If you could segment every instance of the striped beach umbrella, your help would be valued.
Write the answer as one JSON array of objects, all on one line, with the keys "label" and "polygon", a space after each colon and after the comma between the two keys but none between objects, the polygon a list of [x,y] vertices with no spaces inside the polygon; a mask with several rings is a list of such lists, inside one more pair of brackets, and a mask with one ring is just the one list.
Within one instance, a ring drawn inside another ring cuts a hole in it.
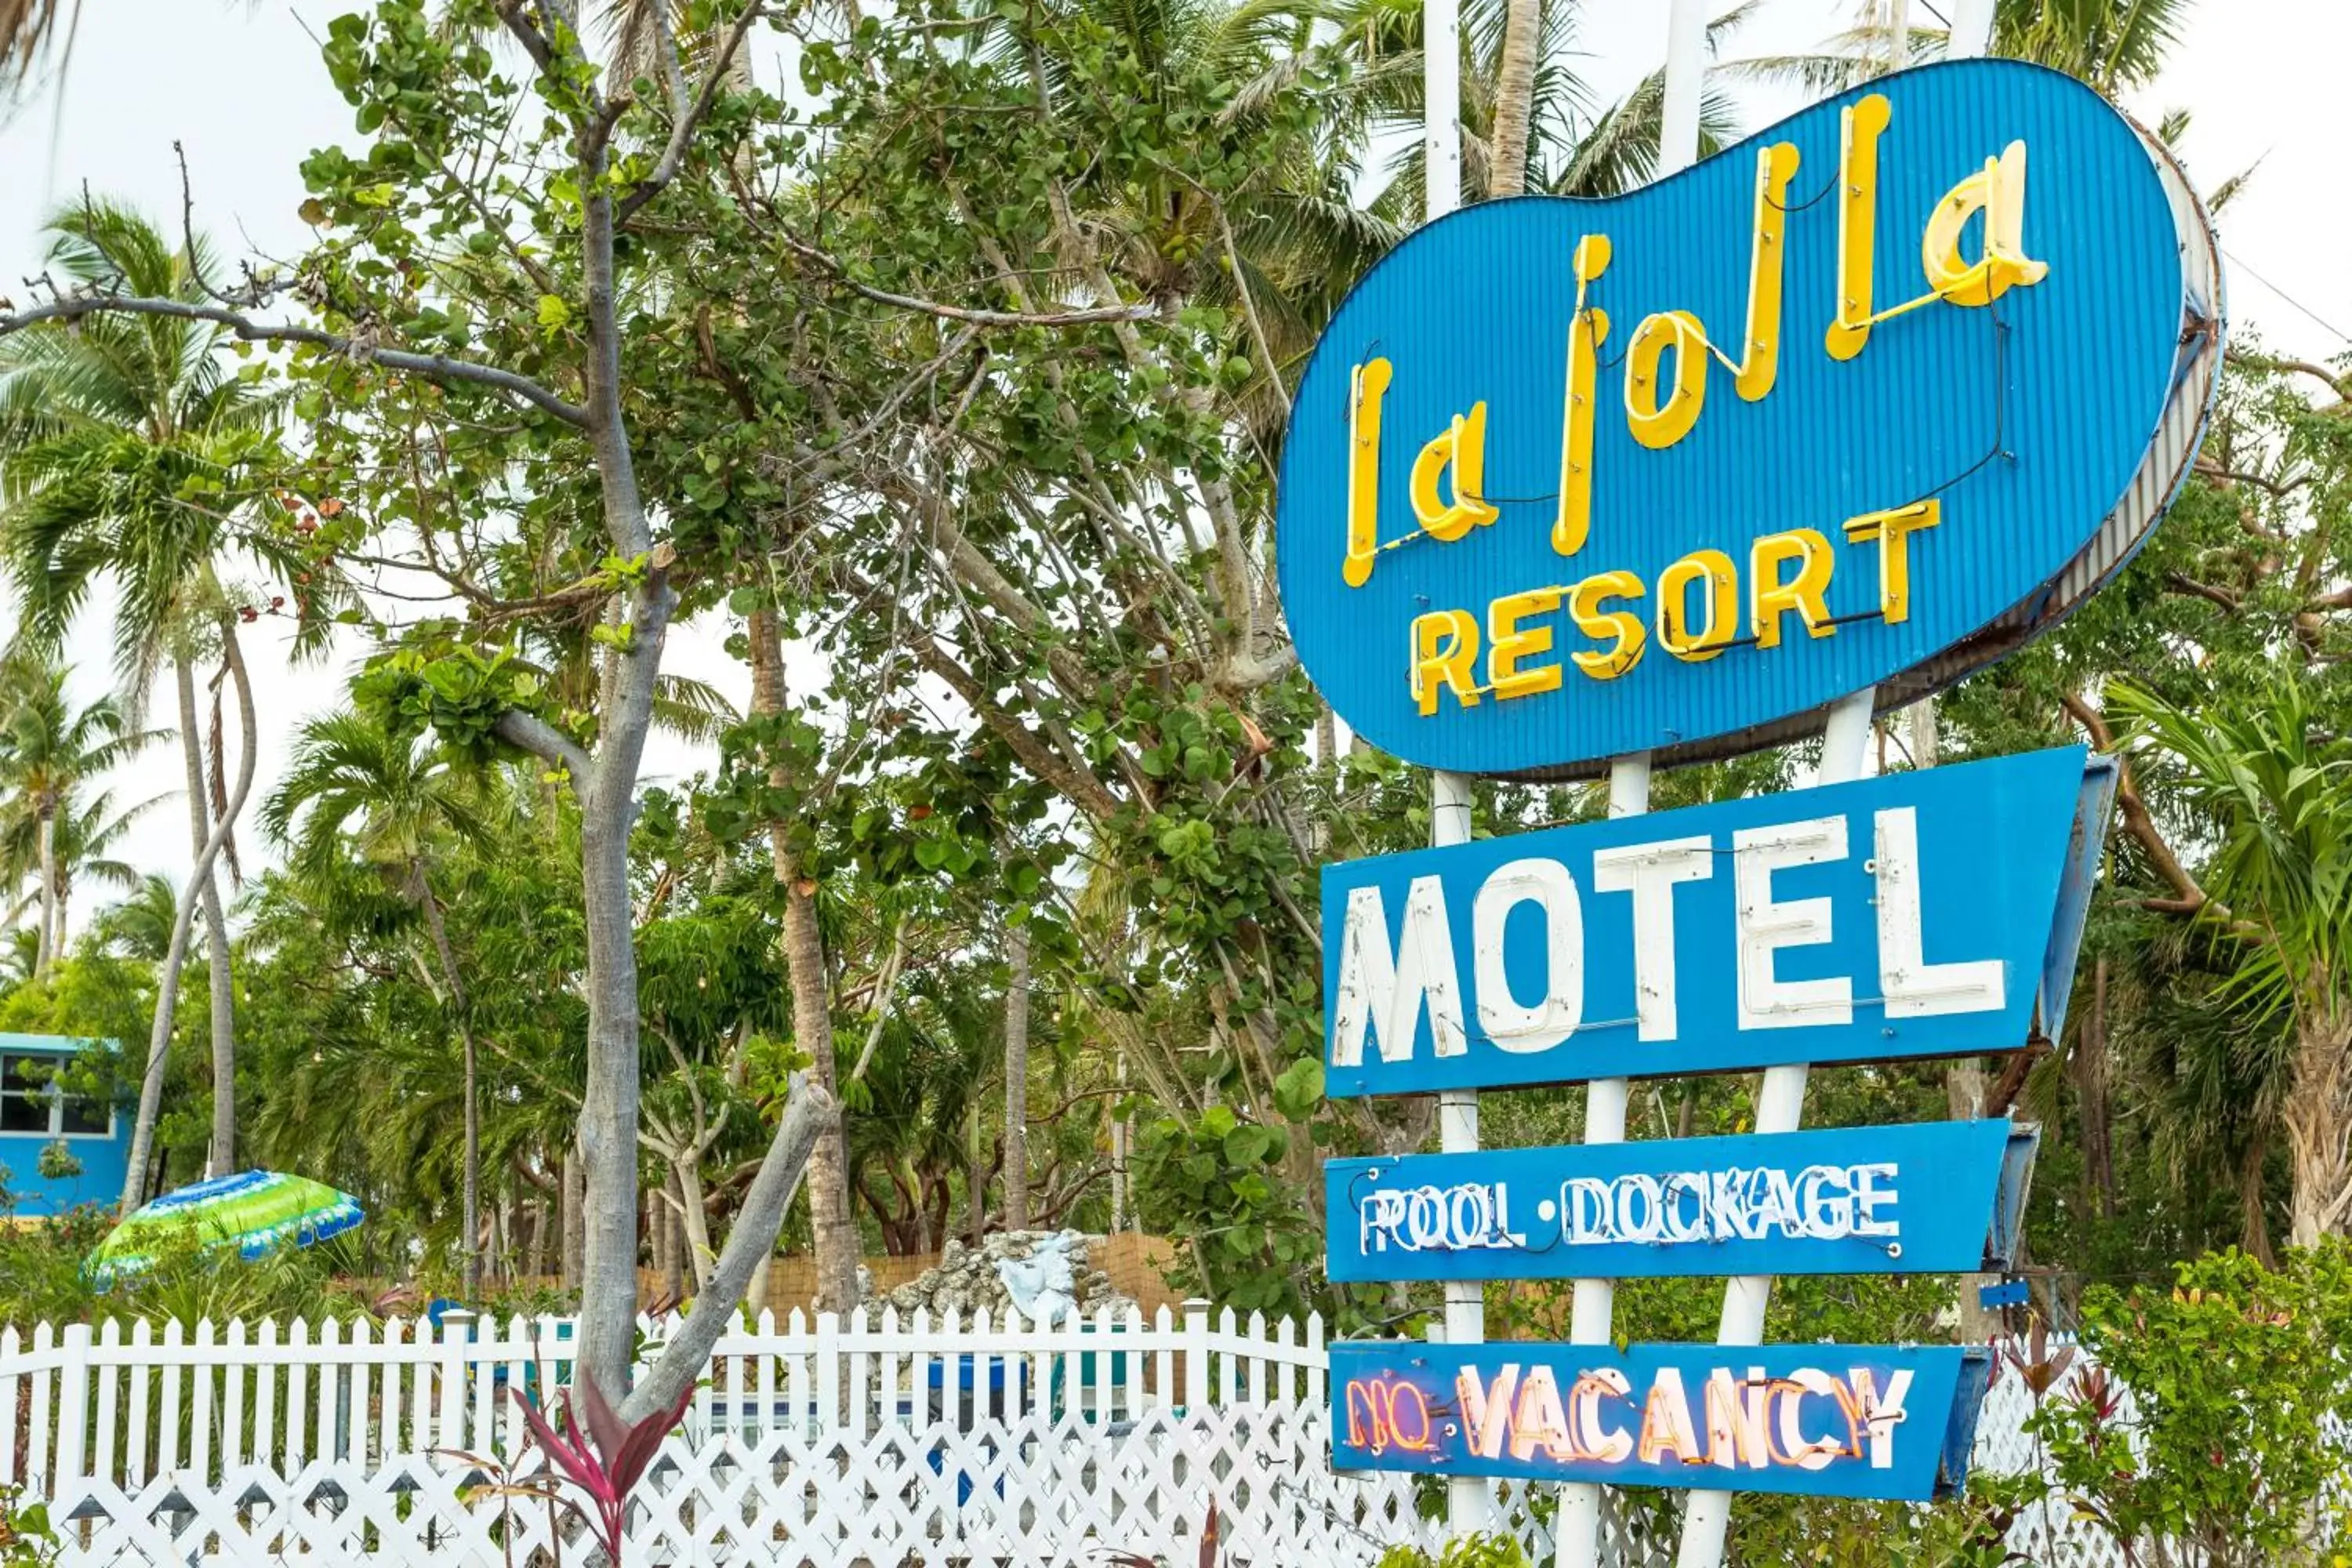
[{"label": "striped beach umbrella", "polygon": [[255,1170],[203,1181],[159,1196],[132,1214],[113,1231],[91,1257],[88,1268],[91,1279],[101,1286],[144,1270],[173,1240],[191,1231],[206,1248],[235,1247],[247,1259],[257,1259],[282,1246],[306,1247],[356,1226],[365,1217],[355,1199],[335,1189],[300,1176]]}]

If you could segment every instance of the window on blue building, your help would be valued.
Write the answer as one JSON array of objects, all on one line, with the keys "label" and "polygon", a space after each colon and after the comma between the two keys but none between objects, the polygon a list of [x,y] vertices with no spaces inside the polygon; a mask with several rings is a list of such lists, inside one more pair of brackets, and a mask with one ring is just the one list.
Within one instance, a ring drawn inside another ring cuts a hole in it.
[{"label": "window on blue building", "polygon": [[58,1058],[18,1055],[0,1058],[0,1131],[50,1136],[107,1136],[112,1131],[112,1108],[101,1100],[64,1094],[55,1080],[63,1061]]},{"label": "window on blue building", "polygon": [[48,1064],[38,1058],[9,1057],[0,1060],[0,1132],[47,1133],[49,1130],[52,1114]]}]

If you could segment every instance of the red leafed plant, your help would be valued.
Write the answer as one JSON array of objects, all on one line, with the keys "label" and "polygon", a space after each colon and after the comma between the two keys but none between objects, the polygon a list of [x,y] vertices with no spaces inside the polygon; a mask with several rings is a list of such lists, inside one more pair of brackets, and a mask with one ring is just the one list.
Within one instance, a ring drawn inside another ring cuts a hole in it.
[{"label": "red leafed plant", "polygon": [[510,1390],[530,1427],[536,1445],[546,1452],[556,1474],[587,1498],[587,1507],[571,1497],[562,1500],[581,1515],[613,1564],[619,1565],[629,1498],[692,1397],[694,1387],[688,1384],[670,1407],[633,1423],[623,1420],[589,1377],[558,1391],[564,1418],[559,1427],[521,1390]]}]

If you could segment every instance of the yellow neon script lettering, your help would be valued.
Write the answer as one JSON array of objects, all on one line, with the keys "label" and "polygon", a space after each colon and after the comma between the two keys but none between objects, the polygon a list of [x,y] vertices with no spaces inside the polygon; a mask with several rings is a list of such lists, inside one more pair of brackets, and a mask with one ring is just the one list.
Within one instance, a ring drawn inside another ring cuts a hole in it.
[{"label": "yellow neon script lettering", "polygon": [[1891,625],[1906,621],[1909,614],[1909,535],[1937,526],[1940,521],[1940,501],[1931,499],[1901,508],[1865,514],[1847,521],[1843,527],[1849,543],[1878,543],[1881,611],[1884,621]]},{"label": "yellow neon script lettering", "polygon": [[1451,689],[1462,707],[1475,706],[1479,699],[1474,674],[1479,639],[1477,622],[1468,612],[1455,609],[1422,613],[1412,623],[1412,691],[1421,715],[1432,716],[1438,710],[1440,684]]},{"label": "yellow neon script lettering", "polygon": [[[1676,310],[1651,314],[1635,328],[1627,358],[1624,402],[1631,432],[1639,444],[1652,449],[1664,449],[1681,440],[1696,424],[1703,409],[1710,353],[1702,323],[1689,311]],[[1661,360],[1670,347],[1675,351],[1675,377],[1670,389],[1662,383]]]},{"label": "yellow neon script lettering", "polygon": [[1562,670],[1556,662],[1522,669],[1517,661],[1549,652],[1553,647],[1553,631],[1548,624],[1523,628],[1518,624],[1522,617],[1550,613],[1559,606],[1563,591],[1556,587],[1545,587],[1501,596],[1491,602],[1488,611],[1487,684],[1498,701],[1557,689],[1562,685]]},{"label": "yellow neon script lettering", "polygon": [[[1668,566],[1658,579],[1658,638],[1671,655],[1686,662],[1702,662],[1717,657],[1732,640],[1738,614],[1737,567],[1729,556],[1719,550],[1701,549],[1681,558]],[[1706,615],[1703,626],[1694,633],[1688,623],[1688,591],[1693,584],[1704,584]]]},{"label": "yellow neon script lettering", "polygon": [[[1782,616],[1791,610],[1801,615],[1811,637],[1832,636],[1835,628],[1830,623],[1824,596],[1834,567],[1829,542],[1816,530],[1798,529],[1758,538],[1750,547],[1751,630],[1759,648],[1780,647]],[[1786,582],[1780,581],[1780,565],[1791,562],[1798,563],[1797,573]]]},{"label": "yellow neon script lettering", "polygon": [[1605,651],[1577,652],[1570,657],[1583,673],[1597,680],[1612,680],[1633,669],[1642,659],[1647,635],[1642,617],[1628,610],[1603,610],[1604,602],[1613,599],[1638,599],[1645,592],[1641,578],[1630,571],[1619,570],[1586,577],[1570,592],[1569,613],[1585,635],[1612,644]]},{"label": "yellow neon script lettering", "polygon": [[[2026,181],[2026,144],[2013,141],[1998,159],[1988,159],[1983,169],[1960,182],[1936,206],[1923,237],[1922,261],[1928,288],[1937,296],[1959,306],[1986,306],[2013,286],[2037,283],[2048,271],[2047,264],[2024,256],[2022,234]],[[1972,264],[1961,257],[1962,234],[1969,220],[1983,214],[1982,255]]]},{"label": "yellow neon script lettering", "polygon": [[1347,549],[1343,563],[1343,579],[1349,587],[1360,587],[1369,581],[1379,548],[1377,522],[1381,402],[1392,378],[1392,365],[1386,358],[1376,358],[1352,371],[1351,388]]},{"label": "yellow neon script lettering", "polygon": [[[1444,542],[1460,539],[1475,526],[1493,523],[1500,513],[1483,500],[1483,463],[1486,405],[1483,401],[1474,405],[1467,416],[1455,415],[1448,430],[1429,441],[1418,456],[1411,474],[1411,495],[1414,511],[1425,533]],[[1453,499],[1444,500],[1440,493],[1440,475],[1451,468]]]},{"label": "yellow neon script lettering", "polygon": [[1592,438],[1595,420],[1594,388],[1599,348],[1609,333],[1607,313],[1583,303],[1588,287],[1604,273],[1612,256],[1611,241],[1603,235],[1580,237],[1572,257],[1578,285],[1577,306],[1570,323],[1566,395],[1564,400],[1559,500],[1552,535],[1553,549],[1559,555],[1572,556],[1582,547],[1590,531]]},{"label": "yellow neon script lettering", "polygon": [[1825,342],[1831,358],[1841,361],[1853,359],[1867,342],[1872,316],[1874,249],[1877,175],[1877,141],[1891,121],[1891,106],[1885,95],[1871,93],[1842,113],[1837,268],[1835,307]]},{"label": "yellow neon script lettering", "polygon": [[1737,393],[1744,401],[1756,402],[1769,394],[1777,379],[1782,311],[1787,187],[1798,170],[1801,155],[1793,145],[1783,142],[1759,151],[1745,342],[1736,377]]}]

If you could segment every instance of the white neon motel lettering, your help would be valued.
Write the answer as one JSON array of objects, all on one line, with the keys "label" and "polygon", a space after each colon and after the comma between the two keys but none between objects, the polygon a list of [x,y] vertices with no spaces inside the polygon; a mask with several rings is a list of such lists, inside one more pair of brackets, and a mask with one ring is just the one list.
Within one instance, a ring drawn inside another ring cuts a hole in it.
[{"label": "white neon motel lettering", "polygon": [[1845,818],[1840,816],[1740,830],[1733,835],[1738,926],[1737,989],[1738,1025],[1746,1029],[1848,1024],[1852,1015],[1852,984],[1844,976],[1797,981],[1778,978],[1774,956],[1781,948],[1828,943],[1833,939],[1832,902],[1827,897],[1778,901],[1771,889],[1775,871],[1832,862],[1846,858]]},{"label": "white neon motel lettering", "polygon": [[1913,1017],[1999,1009],[2005,1001],[2005,973],[2000,962],[1984,960],[1933,963],[1925,961],[1922,949],[1916,817],[1915,807],[1883,809],[1876,814],[1874,840],[1880,931],[1879,984],[1889,1016]]},{"label": "white neon motel lettering", "polygon": [[1336,1067],[1359,1066],[1367,1030],[1375,1031],[1382,1061],[1410,1060],[1421,1014],[1427,1008],[1435,1055],[1441,1058],[1465,1052],[1466,1037],[1458,992],[1453,940],[1440,879],[1424,875],[1411,883],[1400,945],[1392,951],[1388,944],[1388,923],[1381,890],[1375,885],[1353,889],[1349,899],[1330,1059]]},{"label": "white neon motel lettering", "polygon": [[[1742,1030],[1849,1025],[1857,1003],[1852,976],[1789,977],[1780,973],[1780,954],[1835,940],[1834,899],[1782,897],[1775,886],[1780,874],[1849,858],[1847,818],[1829,816],[1731,832],[1727,846],[1703,835],[1601,849],[1592,855],[1592,891],[1630,896],[1624,907],[1608,900],[1588,915],[1574,873],[1558,859],[1522,857],[1491,872],[1471,899],[1475,954],[1468,979],[1482,1029],[1500,1050],[1530,1054],[1557,1047],[1582,1026],[1593,931],[1622,918],[1632,924],[1638,1038],[1646,1043],[1680,1038],[1676,958],[1682,884],[1712,879],[1715,860],[1727,851],[1734,885],[1734,919],[1726,953],[1736,974],[1736,1022]],[[1463,972],[1441,878],[1428,874],[1412,879],[1394,942],[1382,889],[1367,884],[1348,891],[1328,1061],[1336,1068],[1361,1067],[1369,1037],[1383,1064],[1412,1061],[1424,1015],[1436,1057],[1461,1056],[1468,1049]],[[1878,808],[1871,824],[1878,973],[1869,977],[1889,1016],[1910,1017],[2000,1011],[2008,1000],[2003,961],[1990,957],[1927,961],[1916,808]],[[1514,991],[1505,966],[1504,925],[1523,903],[1541,918],[1546,970],[1539,995]]]},{"label": "white neon motel lettering", "polygon": [[1675,1039],[1677,1034],[1675,954],[1674,938],[1674,888],[1681,882],[1711,879],[1714,869],[1712,847],[1704,836],[1600,850],[1594,856],[1594,883],[1598,891],[1632,894],[1638,1037],[1644,1041]]},{"label": "white neon motel lettering", "polygon": [[[1669,1461],[1725,1468],[1821,1470],[1845,1460],[1889,1469],[1915,1374],[1895,1369],[1881,1391],[1876,1369],[1856,1366],[1839,1373],[1808,1365],[1774,1378],[1759,1367],[1710,1369],[1699,1381],[1696,1403],[1681,1368],[1659,1367],[1638,1393],[1622,1370],[1605,1366],[1579,1373],[1563,1395],[1558,1372],[1547,1365],[1504,1363],[1489,1373],[1466,1365],[1457,1372],[1454,1391],[1463,1419],[1457,1436],[1435,1447],[1458,1449],[1460,1457],[1528,1461],[1540,1454],[1558,1463],[1657,1466]],[[1350,1441],[1368,1448],[1375,1436],[1398,1447],[1412,1416],[1380,1430],[1367,1416],[1384,1411],[1396,1384],[1382,1378],[1351,1380],[1345,1393]],[[1426,1398],[1414,1391],[1419,1410],[1426,1411]]]}]

